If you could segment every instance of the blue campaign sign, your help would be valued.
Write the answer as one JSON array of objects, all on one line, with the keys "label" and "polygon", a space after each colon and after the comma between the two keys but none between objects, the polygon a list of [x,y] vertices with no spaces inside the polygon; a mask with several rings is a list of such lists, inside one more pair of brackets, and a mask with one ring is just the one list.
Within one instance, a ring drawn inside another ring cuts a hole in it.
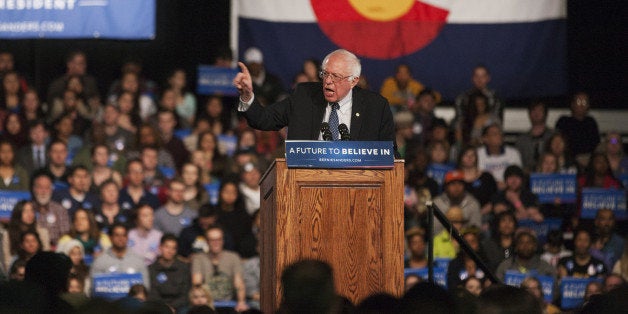
[{"label": "blue campaign sign", "polygon": [[143,279],[141,273],[109,273],[105,274],[97,274],[93,276],[93,296],[112,300],[121,298],[127,295],[131,286],[135,284],[143,284]]},{"label": "blue campaign sign", "polygon": [[288,168],[392,168],[394,165],[394,151],[392,142],[388,141],[289,141],[286,141],[286,160]]},{"label": "blue campaign sign", "polygon": [[209,203],[212,205],[218,205],[220,182],[218,181],[210,183],[204,185],[204,187],[209,196]]},{"label": "blue campaign sign", "polygon": [[[435,283],[447,289],[447,269],[440,267],[434,267],[433,271],[434,273],[434,279]],[[411,275],[415,275],[420,277],[424,280],[428,280],[428,267],[422,268],[404,268],[404,277]]]},{"label": "blue campaign sign", "polygon": [[444,182],[444,178],[446,173],[454,169],[455,169],[452,165],[446,164],[436,163],[432,163],[428,165],[426,172],[427,176],[435,180],[441,188],[442,189]]},{"label": "blue campaign sign", "polygon": [[10,219],[11,214],[16,203],[22,200],[31,200],[31,195],[29,191],[14,191],[0,190],[0,219]]},{"label": "blue campaign sign", "polygon": [[587,219],[591,219],[595,218],[596,212],[601,208],[607,208],[613,211],[617,220],[624,220],[628,219],[626,204],[626,191],[622,189],[585,188],[582,189],[582,203],[581,218]]},{"label": "blue campaign sign", "polygon": [[546,243],[549,231],[554,230],[558,230],[562,225],[563,220],[559,218],[545,218],[542,222],[538,223],[530,219],[523,219],[518,221],[519,228],[526,228],[532,230],[537,236],[538,241],[541,246]]},{"label": "blue campaign sign", "polygon": [[35,38],[100,38],[123,39],[153,39],[155,35],[155,13],[156,9],[154,0],[133,1],[123,0],[51,0],[47,1],[39,0],[0,0],[0,38],[12,39]]},{"label": "blue campaign sign", "polygon": [[530,176],[530,188],[533,193],[538,196],[540,203],[546,204],[550,204],[554,203],[556,199],[559,199],[561,203],[576,203],[577,184],[576,175],[574,174],[550,174],[532,173]]},{"label": "blue campaign sign", "polygon": [[564,309],[573,309],[579,307],[583,303],[584,299],[585,292],[587,284],[592,281],[600,281],[600,279],[594,278],[585,278],[563,277],[561,280],[560,288],[561,308]]},{"label": "blue campaign sign", "polygon": [[234,152],[236,151],[238,138],[234,135],[230,135],[222,134],[218,136],[218,147],[219,151],[225,155],[229,156],[233,156]]},{"label": "blue campaign sign", "polygon": [[203,65],[199,65],[197,68],[197,93],[201,95],[213,95],[238,96],[238,91],[233,84],[233,80],[239,71],[238,69],[225,68]]},{"label": "blue campaign sign", "polygon": [[534,277],[540,281],[541,283],[543,295],[546,302],[551,302],[553,298],[554,277],[549,276],[539,275],[532,273],[524,274],[514,270],[507,270],[504,277],[504,284],[517,287],[520,287],[525,278],[530,277]]}]

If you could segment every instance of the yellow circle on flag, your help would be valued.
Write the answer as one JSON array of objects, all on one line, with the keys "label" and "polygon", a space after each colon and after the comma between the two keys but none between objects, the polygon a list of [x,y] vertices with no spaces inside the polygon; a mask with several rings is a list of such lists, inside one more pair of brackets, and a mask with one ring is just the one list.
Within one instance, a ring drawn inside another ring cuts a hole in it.
[{"label": "yellow circle on flag", "polygon": [[388,0],[349,0],[350,5],[361,15],[371,20],[378,21],[392,21],[406,14],[417,0],[396,0],[392,1]]}]

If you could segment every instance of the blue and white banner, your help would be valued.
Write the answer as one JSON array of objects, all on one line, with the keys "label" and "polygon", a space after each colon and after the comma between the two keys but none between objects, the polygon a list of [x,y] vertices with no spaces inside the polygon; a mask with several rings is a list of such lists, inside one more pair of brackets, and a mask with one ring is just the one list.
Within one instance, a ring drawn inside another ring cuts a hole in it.
[{"label": "blue and white banner", "polygon": [[129,289],[135,284],[143,284],[142,273],[109,273],[107,274],[97,274],[93,276],[93,297],[99,297],[111,300],[119,299],[128,295]]},{"label": "blue and white banner", "polygon": [[563,277],[560,284],[560,289],[561,309],[571,309],[578,308],[583,302],[587,284],[592,281],[600,281],[600,279],[594,278],[585,278]]},{"label": "blue and white banner", "polygon": [[220,134],[219,136],[218,134],[218,148],[219,150],[222,154],[230,157],[233,156],[237,148],[237,144],[238,140],[237,136],[233,135],[224,134]]},{"label": "blue and white banner", "polygon": [[530,188],[531,192],[538,196],[540,204],[552,204],[559,200],[561,204],[572,203],[576,202],[577,185],[576,174],[550,174],[532,173],[530,176]]},{"label": "blue and white banner", "polygon": [[566,0],[425,0],[371,1],[333,0],[232,0],[232,45],[237,48],[240,61],[246,48],[255,46],[261,49],[267,70],[280,76],[286,85],[301,71],[303,61],[308,58],[322,58],[331,51],[342,48],[352,51],[361,59],[363,72],[373,90],[378,90],[386,77],[393,75],[396,65],[403,63],[410,65],[414,77],[427,86],[441,92],[445,99],[451,99],[471,87],[471,71],[477,64],[484,64],[491,72],[490,86],[503,98],[561,95],[567,90],[566,35]]},{"label": "blue and white banner", "polygon": [[581,208],[581,218],[588,219],[593,219],[599,209],[604,208],[610,209],[614,212],[616,220],[624,220],[628,219],[626,203],[626,191],[622,189],[613,189],[591,188],[583,188],[582,193]]},{"label": "blue and white banner", "polygon": [[504,284],[512,286],[519,287],[526,277],[533,277],[537,279],[541,282],[542,290],[543,295],[546,302],[552,302],[553,298],[554,282],[554,278],[550,276],[537,275],[533,274],[524,274],[517,271],[511,270],[507,270],[504,277]]},{"label": "blue and white banner", "polygon": [[0,190],[0,220],[6,220],[10,219],[15,204],[22,200],[31,200],[31,193],[28,191],[14,191]]},{"label": "blue and white banner", "polygon": [[219,181],[215,181],[215,182],[204,184],[204,187],[209,196],[209,203],[212,205],[217,205],[219,200],[219,195],[220,183]]},{"label": "blue and white banner", "polygon": [[[440,267],[434,267],[433,271],[434,277],[434,282],[439,285],[446,289],[447,287],[447,269]],[[404,278],[410,275],[414,275],[418,276],[424,280],[428,281],[428,268],[427,267],[423,268],[404,268]]]},{"label": "blue and white banner", "polygon": [[156,9],[154,0],[0,0],[0,38],[13,39],[36,38],[98,38],[121,39],[153,39],[155,35],[155,15]]},{"label": "blue and white banner", "polygon": [[546,242],[549,231],[554,230],[560,230],[563,220],[559,218],[546,218],[540,223],[530,219],[523,219],[518,221],[518,227],[528,229],[532,231],[536,234],[539,246],[542,247]]},{"label": "blue and white banner", "polygon": [[288,167],[295,168],[392,168],[394,164],[394,151],[392,142],[388,141],[311,141],[289,140],[286,143],[286,162]]},{"label": "blue and white banner", "polygon": [[238,95],[238,91],[233,84],[233,80],[240,69],[234,69],[210,66],[202,65],[197,66],[197,93],[201,95],[213,95],[236,96]]},{"label": "blue and white banner", "polygon": [[427,176],[431,178],[437,182],[441,191],[442,191],[444,183],[444,178],[447,172],[448,172],[455,169],[454,165],[446,164],[436,163],[432,163],[428,165],[426,172]]}]

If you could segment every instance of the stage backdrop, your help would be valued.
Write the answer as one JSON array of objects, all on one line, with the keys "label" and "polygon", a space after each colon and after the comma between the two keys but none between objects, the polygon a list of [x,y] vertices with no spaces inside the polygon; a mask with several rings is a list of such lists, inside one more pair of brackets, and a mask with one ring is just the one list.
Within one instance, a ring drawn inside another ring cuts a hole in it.
[{"label": "stage backdrop", "polygon": [[153,39],[155,35],[155,0],[0,0],[0,38],[14,39],[37,38],[62,38],[66,39],[81,38],[136,39]]},{"label": "stage backdrop", "polygon": [[393,73],[396,65],[407,62],[413,70],[414,77],[426,85],[441,92],[448,100],[471,87],[470,76],[474,65],[485,64],[493,74],[491,84],[502,98],[520,98],[562,95],[566,90],[566,0],[394,0],[232,0],[232,34],[233,46],[237,48],[240,59],[247,48],[257,46],[263,51],[265,64],[268,70],[280,75],[287,87],[300,70],[303,60],[312,57],[321,59],[329,52],[338,48],[345,48],[357,54],[362,60],[363,72],[374,90],[379,90],[382,80]]}]

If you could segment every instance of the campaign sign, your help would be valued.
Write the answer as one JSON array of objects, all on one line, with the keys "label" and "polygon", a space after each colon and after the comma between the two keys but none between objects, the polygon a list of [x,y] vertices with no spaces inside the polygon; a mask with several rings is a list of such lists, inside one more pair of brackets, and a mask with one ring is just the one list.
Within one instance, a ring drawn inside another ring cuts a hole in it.
[{"label": "campaign sign", "polygon": [[557,198],[562,203],[576,203],[577,184],[576,175],[574,174],[550,174],[532,173],[530,176],[530,186],[531,192],[538,196],[540,204],[553,204]]},{"label": "campaign sign", "polygon": [[31,38],[100,38],[123,39],[153,39],[155,35],[155,0],[136,1],[116,0],[0,0],[0,38],[16,39]]},{"label": "campaign sign", "polygon": [[214,307],[217,308],[230,308],[232,309],[236,307],[237,303],[238,302],[232,301],[228,301],[230,300],[224,301],[218,301],[214,300]]},{"label": "campaign sign", "polygon": [[504,277],[504,284],[512,286],[519,287],[525,278],[529,277],[533,277],[537,279],[541,282],[542,290],[543,295],[546,302],[550,302],[553,300],[553,296],[554,278],[550,276],[546,276],[533,274],[524,274],[514,270],[507,270]]},{"label": "campaign sign", "polygon": [[298,141],[290,140],[286,142],[286,160],[288,168],[392,168],[394,165],[394,151],[392,142],[388,141]]},{"label": "campaign sign", "polygon": [[212,205],[218,205],[220,182],[218,181],[210,183],[204,185],[204,187],[209,196],[209,203]]},{"label": "campaign sign", "polygon": [[532,230],[537,236],[538,242],[541,246],[546,243],[548,234],[552,230],[558,230],[562,225],[562,219],[558,218],[545,218],[542,222],[538,223],[533,220],[529,219],[523,219],[518,221],[518,226],[521,228],[526,228]]},{"label": "campaign sign", "polygon": [[439,163],[432,163],[428,165],[426,172],[427,176],[431,178],[436,181],[441,189],[441,191],[444,183],[444,178],[447,172],[451,171],[451,170],[455,169],[452,165]]},{"label": "campaign sign", "polygon": [[221,153],[227,156],[233,156],[236,150],[237,146],[237,140],[238,142],[237,136],[233,135],[230,135],[222,134],[217,137],[218,139],[218,148]]},{"label": "campaign sign", "polygon": [[109,273],[105,274],[97,274],[93,276],[93,297],[99,297],[111,300],[118,299],[127,296],[130,289],[134,284],[143,284],[142,273]]},{"label": "campaign sign", "polygon": [[10,219],[11,214],[16,203],[22,200],[30,200],[31,196],[30,192],[26,191],[14,191],[0,190],[0,219],[7,220],[5,219]]},{"label": "campaign sign", "polygon": [[587,219],[591,219],[595,218],[596,212],[602,208],[607,208],[612,210],[617,220],[624,220],[628,219],[626,204],[626,191],[622,189],[585,188],[582,191],[582,203],[581,218]]},{"label": "campaign sign", "polygon": [[[434,267],[433,271],[434,277],[434,282],[442,287],[447,288],[447,269],[440,267]],[[424,280],[428,280],[428,267],[422,268],[404,268],[404,277],[411,275],[416,275],[420,277]]]},{"label": "campaign sign", "polygon": [[238,69],[218,67],[203,65],[199,65],[197,68],[197,93],[201,95],[213,95],[215,94],[229,96],[238,96],[238,91],[233,84],[233,80],[239,71]]},{"label": "campaign sign", "polygon": [[587,284],[592,281],[600,281],[596,278],[585,278],[563,277],[561,280],[560,288],[561,308],[564,309],[571,309],[579,307],[583,303],[584,299],[585,292]]}]

